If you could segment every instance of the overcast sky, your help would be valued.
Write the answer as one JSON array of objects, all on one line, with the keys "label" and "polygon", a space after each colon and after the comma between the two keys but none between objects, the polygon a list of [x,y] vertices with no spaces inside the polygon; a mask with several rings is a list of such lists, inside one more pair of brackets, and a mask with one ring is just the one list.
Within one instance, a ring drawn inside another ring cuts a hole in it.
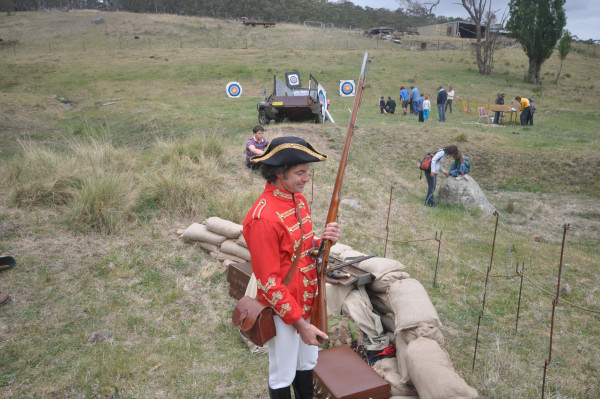
[{"label": "overcast sky", "polygon": [[[567,18],[567,23],[566,28],[574,35],[583,40],[592,39],[600,39],[600,0],[566,0],[565,7]],[[460,3],[460,0],[441,0],[439,5],[434,10],[434,14],[450,17],[459,17],[467,19],[468,15],[466,11]],[[401,7],[398,0],[349,0],[353,3],[362,7],[383,8],[394,10]],[[492,10],[499,10],[501,16],[503,11],[507,11],[508,0],[492,0]]]}]

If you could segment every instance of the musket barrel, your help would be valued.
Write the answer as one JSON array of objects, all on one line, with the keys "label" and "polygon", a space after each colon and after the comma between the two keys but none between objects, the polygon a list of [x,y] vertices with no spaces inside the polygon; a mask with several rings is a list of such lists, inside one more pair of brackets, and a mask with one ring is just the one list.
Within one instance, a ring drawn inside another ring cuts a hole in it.
[{"label": "musket barrel", "polygon": [[[365,53],[363,60],[359,81],[347,133],[344,149],[342,154],[326,222],[326,225],[336,221],[340,200],[340,195],[341,187],[346,166],[360,104],[365,83],[369,54]],[[313,305],[311,317],[311,323],[327,334],[327,312],[325,283],[326,277],[329,271],[327,261],[332,243],[330,240],[324,240],[321,244],[317,261],[317,265],[320,266],[318,281],[318,288]]]}]

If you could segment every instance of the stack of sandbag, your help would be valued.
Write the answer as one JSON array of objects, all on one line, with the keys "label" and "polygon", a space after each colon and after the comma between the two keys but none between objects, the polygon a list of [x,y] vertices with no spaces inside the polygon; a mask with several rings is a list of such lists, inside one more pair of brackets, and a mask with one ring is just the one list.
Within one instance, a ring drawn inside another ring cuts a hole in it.
[{"label": "stack of sandbag", "polygon": [[[403,270],[407,268],[396,260],[378,257],[373,257],[360,262],[356,266],[361,269],[372,274],[373,278],[372,282],[364,286],[327,285],[328,314],[332,316],[341,314],[350,316],[364,334],[365,340],[364,345],[367,350],[380,350],[388,346],[395,330],[393,326],[393,317],[386,317],[384,322],[383,316],[393,313],[391,306],[383,312],[379,312],[375,309],[370,297],[374,293],[379,293],[387,299],[387,292],[394,281],[411,277]],[[330,254],[345,262],[364,257],[364,253],[354,250],[348,246],[339,243],[331,247]],[[385,322],[389,326],[384,326]],[[390,332],[389,336],[386,331]]]},{"label": "stack of sandbag", "polygon": [[391,286],[388,292],[389,300],[394,316],[395,326],[395,340],[399,370],[403,383],[411,383],[411,381],[406,362],[406,354],[408,342],[404,338],[408,331],[416,329],[421,323],[427,323],[439,329],[442,325],[439,319],[437,312],[430,299],[425,289],[420,282],[415,279],[409,278],[394,282]]},{"label": "stack of sandbag", "polygon": [[208,251],[213,258],[223,261],[242,263],[250,261],[250,254],[242,234],[242,225],[237,224],[217,217],[210,217],[201,223],[194,223],[187,228],[181,233],[180,238],[187,242],[191,242]]},{"label": "stack of sandbag", "polygon": [[409,373],[413,383],[421,399],[437,399],[456,398],[467,399],[478,398],[478,394],[477,390],[467,384],[454,370],[448,354],[440,345],[436,340],[431,339],[421,336],[410,342],[407,349],[406,358]]}]

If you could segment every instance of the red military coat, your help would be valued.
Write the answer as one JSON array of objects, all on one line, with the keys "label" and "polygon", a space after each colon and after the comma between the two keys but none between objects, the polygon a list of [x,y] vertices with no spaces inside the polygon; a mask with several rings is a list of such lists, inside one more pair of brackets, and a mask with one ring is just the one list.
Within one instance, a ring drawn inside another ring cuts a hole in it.
[{"label": "red military coat", "polygon": [[[302,318],[307,319],[311,314],[312,306],[317,288],[317,273],[314,259],[311,255],[311,250],[321,241],[315,239],[312,226],[312,221],[305,196],[298,193],[294,194],[278,188],[270,183],[266,183],[265,190],[252,207],[243,222],[243,234],[250,252],[253,271],[257,280],[258,292],[257,299],[263,304],[272,306],[286,324],[291,324]],[[300,230],[296,210],[297,203],[299,205],[303,232],[301,257],[296,271],[288,287],[283,282],[292,264],[297,246],[300,242]]]}]

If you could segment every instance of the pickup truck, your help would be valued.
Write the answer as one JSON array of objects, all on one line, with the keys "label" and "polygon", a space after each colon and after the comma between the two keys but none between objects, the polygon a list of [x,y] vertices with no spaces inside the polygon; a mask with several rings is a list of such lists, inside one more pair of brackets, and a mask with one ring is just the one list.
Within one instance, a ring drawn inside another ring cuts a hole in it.
[{"label": "pickup truck", "polygon": [[325,99],[325,91],[318,83],[314,77],[310,74],[309,84],[309,88],[290,87],[276,76],[274,76],[274,85],[272,94],[263,101],[259,102],[257,105],[259,123],[264,125],[273,120],[277,123],[291,121],[313,120],[317,123],[323,123],[326,112],[323,108],[319,98]]}]

